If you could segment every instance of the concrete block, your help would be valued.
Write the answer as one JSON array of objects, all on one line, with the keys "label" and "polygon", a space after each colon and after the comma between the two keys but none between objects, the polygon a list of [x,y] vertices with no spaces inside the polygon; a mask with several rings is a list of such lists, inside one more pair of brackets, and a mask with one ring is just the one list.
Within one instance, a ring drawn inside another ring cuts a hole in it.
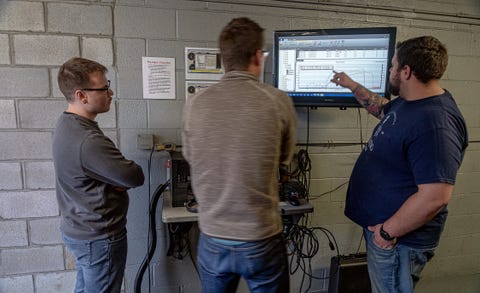
[{"label": "concrete block", "polygon": [[456,81],[452,80],[442,79],[441,82],[442,86],[447,89],[451,92],[456,102],[463,114],[466,108],[468,108],[473,105],[475,107],[480,105],[479,101],[477,101],[476,95],[476,90],[480,90],[480,83],[473,81]]},{"label": "concrete block", "polygon": [[[480,280],[478,271],[476,272],[472,271],[472,272],[465,274],[460,275],[456,274],[450,274],[446,276],[437,277],[433,277],[422,273],[422,277],[419,282],[415,289],[415,293],[433,293],[431,292],[440,293],[463,292],[477,292],[480,287]],[[431,265],[427,264],[425,270],[428,270]]]},{"label": "concrete block", "polygon": [[142,68],[133,68],[129,69],[125,68],[119,68],[118,81],[118,93],[117,97],[121,99],[143,99],[142,73]]},{"label": "concrete block", "polygon": [[408,24],[403,26],[401,25],[397,25],[397,30],[396,41],[402,41],[415,37],[426,35],[431,35],[432,33],[431,29],[429,29],[422,27],[415,27],[410,24]]},{"label": "concrete block", "polygon": [[57,204],[55,191],[53,190],[44,191],[0,192],[0,217],[4,219],[27,218],[44,217],[59,216],[59,210]]},{"label": "concrete block", "polygon": [[351,222],[348,218],[344,216],[344,206],[345,206],[344,202],[313,202],[315,214],[312,220],[314,221],[316,225],[324,226],[326,222],[332,225],[335,224],[351,224]]},{"label": "concrete block", "polygon": [[471,172],[467,173],[457,174],[456,182],[455,187],[455,192],[456,194],[460,194],[477,193],[480,189],[480,180],[478,180],[479,176],[479,172]]},{"label": "concrete block", "polygon": [[113,65],[113,50],[112,39],[106,38],[93,38],[83,37],[82,40],[82,57],[89,59],[94,60],[106,66],[110,66]]},{"label": "concrete block", "polygon": [[[472,14],[474,6],[477,8],[477,13],[480,12],[478,5],[473,4],[474,2],[470,0],[466,1],[444,1],[436,2],[434,6],[430,1],[421,0],[423,1],[412,1],[411,6],[406,6],[419,11],[430,11],[436,13],[440,12],[441,13],[454,14],[458,15],[467,14]],[[472,4],[468,5],[468,3],[469,2]]]},{"label": "concrete block", "polygon": [[156,0],[145,0],[145,5],[147,6],[158,7],[165,9],[182,9],[196,10],[207,9],[214,3],[209,3],[201,1],[169,0],[158,1]]},{"label": "concrete block", "polygon": [[18,276],[4,277],[0,278],[0,292],[11,293],[34,293],[33,280],[33,279],[32,275],[21,275],[23,276]]},{"label": "concrete block", "polygon": [[[160,1],[156,0],[144,0],[147,7],[158,7],[164,9],[185,9],[192,10],[207,9],[214,3],[209,3],[201,1],[195,1],[173,0],[164,0]],[[134,0],[123,0],[126,1],[136,1]]]},{"label": "concrete block", "polygon": [[176,38],[176,23],[175,10],[169,10],[153,8],[132,7],[126,6],[116,6],[114,13],[115,27],[115,35],[121,37],[142,37],[154,39],[171,39]]},{"label": "concrete block", "polygon": [[38,189],[55,188],[54,167],[52,161],[48,161],[42,162],[35,161],[31,162],[25,162],[24,168],[25,170],[25,180],[27,189]]},{"label": "concrete block", "polygon": [[0,247],[7,247],[24,246],[28,245],[27,226],[25,221],[0,221],[0,235],[3,235],[0,238]]},{"label": "concrete block", "polygon": [[10,98],[17,97],[47,97],[49,94],[49,83],[48,70],[44,68],[20,68],[0,67],[0,84],[2,85],[2,89],[0,92],[0,97],[6,97]]},{"label": "concrete block", "polygon": [[24,1],[0,1],[0,31],[23,31],[42,32],[45,30],[44,17],[44,11],[42,3],[36,3]]},{"label": "concrete block", "polygon": [[136,39],[116,38],[116,49],[117,57],[116,55],[117,63],[118,68],[129,68],[142,69],[142,56],[146,56],[146,45],[144,39]]},{"label": "concrete block", "polygon": [[22,189],[22,176],[21,167],[19,163],[0,162],[0,190],[7,190]]},{"label": "concrete block", "polygon": [[433,30],[431,35],[437,38],[447,47],[448,53],[451,57],[452,55],[459,56],[472,56],[472,48],[471,48],[473,41],[473,34],[470,32],[466,32],[447,30]]},{"label": "concrete block", "polygon": [[35,280],[34,284],[35,284],[36,293],[66,292],[73,292],[75,287],[76,279],[76,271],[64,271],[66,272],[56,273],[39,274],[35,276]]},{"label": "concrete block", "polygon": [[67,60],[75,56],[79,56],[79,41],[78,37],[70,36],[35,35],[14,35],[15,63],[18,64],[45,65],[61,65]]},{"label": "concrete block", "polygon": [[10,54],[9,52],[10,48],[9,43],[9,39],[7,34],[0,34],[0,64],[10,64]]},{"label": "concrete block", "polygon": [[465,254],[480,254],[480,248],[478,244],[480,240],[480,234],[477,234],[469,236],[462,238],[462,243],[461,252]]},{"label": "concrete block", "polygon": [[[446,228],[445,229],[449,237],[454,237],[469,236],[477,234],[480,234],[480,228],[477,221],[480,221],[480,215],[477,210],[475,214],[464,215],[450,214],[449,215]],[[474,208],[472,206],[472,211]]]},{"label": "concrete block", "polygon": [[167,100],[153,100],[149,101],[148,108],[148,115],[149,119],[148,123],[149,127],[154,128],[181,128],[181,120],[183,109],[184,103],[183,101]]},{"label": "concrete block", "polygon": [[315,200],[315,202],[323,201],[332,202],[345,202],[345,194],[348,184],[348,178],[339,178],[325,179],[322,178],[318,179],[310,179],[310,196],[312,200]]},{"label": "concrete block", "polygon": [[133,39],[120,39],[122,38],[116,40],[116,51],[117,55],[116,57],[118,68],[118,88],[117,97],[121,99],[140,99],[143,97],[142,78],[142,56],[145,56],[145,40]]},{"label": "concrete block", "polygon": [[0,100],[0,113],[3,113],[0,117],[0,128],[15,128],[17,127],[16,122],[16,117],[14,100]]},{"label": "concrete block", "polygon": [[120,129],[119,138],[120,138],[119,145],[122,153],[128,157],[127,155],[134,156],[139,156],[144,155],[144,157],[148,157],[147,156],[148,151],[142,150],[138,150],[136,146],[137,136],[142,133],[149,134],[154,134],[155,130],[148,129]]},{"label": "concrete block", "polygon": [[60,226],[60,217],[53,218],[46,218],[34,220],[29,221],[29,226],[30,240],[32,244],[37,245],[41,245],[60,244],[64,243],[61,237]]},{"label": "concrete block", "polygon": [[185,71],[178,71],[175,73],[176,83],[176,99],[179,101],[183,101],[183,103],[186,99],[185,78]]},{"label": "concrete block", "polygon": [[80,34],[88,34],[111,35],[113,31],[112,26],[113,23],[111,7],[103,5],[87,5],[58,3],[47,3],[47,9],[48,13],[47,26],[49,32],[71,33]]},{"label": "concrete block", "polygon": [[47,128],[54,129],[58,118],[61,114],[67,107],[67,103],[63,100],[20,100],[18,104],[20,120],[20,127],[24,129]]},{"label": "concrete block", "polygon": [[312,167],[311,174],[312,178],[349,178],[350,175],[355,162],[358,156],[357,154],[324,154],[318,155],[314,154],[310,154],[310,158],[312,162]]},{"label": "concrete block", "polygon": [[449,56],[449,65],[444,75],[444,78],[453,80],[474,81],[479,82],[480,78],[476,72],[480,66],[480,58],[474,57],[465,57]]},{"label": "concrete block", "polygon": [[466,123],[469,127],[480,127],[480,116],[478,115],[480,108],[480,104],[476,104],[478,105],[469,105],[459,106],[460,109],[465,119]]},{"label": "concrete block", "polygon": [[124,5],[139,6],[143,6],[145,2],[145,0],[117,0],[117,5]]},{"label": "concrete block", "polygon": [[[181,39],[209,41],[216,41],[219,35],[221,30],[235,15],[228,13],[217,13],[198,11],[180,10],[182,11],[178,11],[178,37]],[[215,19],[215,25],[212,24],[212,19]]]},{"label": "concrete block", "polygon": [[123,129],[126,128],[147,128],[147,116],[146,112],[147,106],[147,102],[143,100],[119,100],[119,127]]},{"label": "concrete block", "polygon": [[64,269],[63,258],[63,249],[61,245],[56,246],[50,246],[20,249],[5,249],[0,252],[0,263],[3,263],[0,267],[0,275],[14,275],[12,274],[56,271]]},{"label": "concrete block", "polygon": [[[347,129],[359,127],[357,109],[353,108],[348,108],[345,110],[340,111],[340,110],[329,108],[319,108],[314,110],[310,110],[305,107],[300,108],[296,108],[297,120],[297,128],[307,128],[308,116],[310,119],[310,127],[313,128],[347,128]],[[361,113],[366,116],[366,113]]]},{"label": "concrete block", "polygon": [[0,132],[0,140],[2,143],[2,150],[0,153],[0,160],[27,159],[52,159],[52,136],[51,132]]},{"label": "concrete block", "polygon": [[184,55],[184,49],[183,42],[175,41],[153,40],[149,40],[147,44],[147,56],[156,57],[161,57],[176,58],[176,68],[180,69],[184,69],[185,66],[179,67],[177,63],[181,60],[185,58]]},{"label": "concrete block", "polygon": [[472,47],[472,54],[477,57],[480,56],[480,32],[476,32],[474,33],[473,34],[473,40],[471,45]]}]

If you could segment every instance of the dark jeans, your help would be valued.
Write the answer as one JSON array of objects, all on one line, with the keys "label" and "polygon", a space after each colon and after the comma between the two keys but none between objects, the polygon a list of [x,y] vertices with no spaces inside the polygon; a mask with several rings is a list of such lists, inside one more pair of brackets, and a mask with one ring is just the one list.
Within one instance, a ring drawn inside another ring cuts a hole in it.
[{"label": "dark jeans", "polygon": [[105,239],[92,241],[86,240],[78,240],[62,235],[65,244],[67,248],[76,258],[77,277],[74,292],[77,293],[120,293],[125,269],[127,250],[127,240],[126,229],[118,234]]},{"label": "dark jeans", "polygon": [[251,292],[258,293],[276,293],[289,292],[288,258],[284,239],[282,234],[261,241],[247,242],[237,245],[227,245],[221,244],[215,241],[210,237],[201,232],[198,247],[198,261],[203,293],[235,292],[241,276],[244,278]]}]

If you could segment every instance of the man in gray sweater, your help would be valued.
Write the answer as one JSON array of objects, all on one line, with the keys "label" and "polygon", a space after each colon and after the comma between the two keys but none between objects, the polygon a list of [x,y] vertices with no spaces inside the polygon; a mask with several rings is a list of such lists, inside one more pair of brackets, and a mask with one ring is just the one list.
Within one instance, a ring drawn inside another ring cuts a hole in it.
[{"label": "man in gray sweater", "polygon": [[264,66],[264,43],[263,28],[248,18],[232,19],[222,31],[218,41],[226,74],[219,82],[188,100],[184,110],[182,138],[183,154],[191,166],[192,188],[199,205],[199,226],[201,231],[198,248],[198,261],[203,293],[234,292],[242,276],[252,292],[289,292],[288,261],[282,231],[283,226],[279,210],[278,171],[280,164],[288,164],[293,156],[296,140],[295,113],[291,99],[284,93],[269,85],[258,82]]},{"label": "man in gray sweater", "polygon": [[67,248],[76,258],[77,280],[74,292],[96,293],[103,292],[120,292],[125,267],[127,251],[126,218],[129,200],[127,190],[142,185],[144,181],[144,175],[141,167],[134,162],[126,159],[109,138],[105,136],[94,119],[98,114],[109,111],[113,93],[110,87],[110,82],[106,77],[107,68],[96,62],[81,58],[72,58],[61,66],[58,75],[58,84],[68,103],[66,111],[59,117],[53,139],[53,155],[56,177],[56,192],[61,215],[61,226],[62,236]]}]

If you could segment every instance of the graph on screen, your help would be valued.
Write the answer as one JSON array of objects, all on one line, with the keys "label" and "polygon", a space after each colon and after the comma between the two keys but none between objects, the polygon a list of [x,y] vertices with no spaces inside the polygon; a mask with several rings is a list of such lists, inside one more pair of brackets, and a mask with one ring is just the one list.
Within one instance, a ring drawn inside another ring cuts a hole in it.
[{"label": "graph on screen", "polygon": [[343,65],[327,64],[307,65],[297,64],[296,87],[296,91],[315,91],[328,90],[332,92],[347,92],[348,89],[336,86],[331,80],[335,72],[344,72],[350,76],[354,80],[358,82],[373,91],[383,90],[385,82],[385,64],[377,63],[357,63],[355,64],[347,64]]}]

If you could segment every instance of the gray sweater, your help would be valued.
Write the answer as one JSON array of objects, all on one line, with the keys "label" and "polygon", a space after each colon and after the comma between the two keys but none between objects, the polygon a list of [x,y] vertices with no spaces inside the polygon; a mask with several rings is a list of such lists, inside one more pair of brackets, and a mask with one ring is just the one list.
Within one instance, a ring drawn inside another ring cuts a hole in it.
[{"label": "gray sweater", "polygon": [[134,162],[125,158],[110,139],[104,135],[96,122],[75,114],[64,112],[58,120],[53,139],[53,155],[56,177],[56,194],[62,218],[61,229],[66,236],[81,240],[90,240],[101,239],[117,233],[125,228],[129,199],[126,191],[120,191],[114,187],[130,188],[142,185],[144,181],[144,176],[141,167]]},{"label": "gray sweater", "polygon": [[296,139],[295,112],[290,98],[283,92],[269,85],[260,83],[255,76],[247,72],[233,71],[226,74],[221,81],[188,100],[184,110],[182,137],[182,151],[191,168],[192,188],[199,205],[199,226],[202,232],[210,236],[234,240],[249,241],[262,240],[282,232],[282,223],[278,205],[279,201],[278,188],[278,168],[280,163],[288,164],[294,154]]}]

